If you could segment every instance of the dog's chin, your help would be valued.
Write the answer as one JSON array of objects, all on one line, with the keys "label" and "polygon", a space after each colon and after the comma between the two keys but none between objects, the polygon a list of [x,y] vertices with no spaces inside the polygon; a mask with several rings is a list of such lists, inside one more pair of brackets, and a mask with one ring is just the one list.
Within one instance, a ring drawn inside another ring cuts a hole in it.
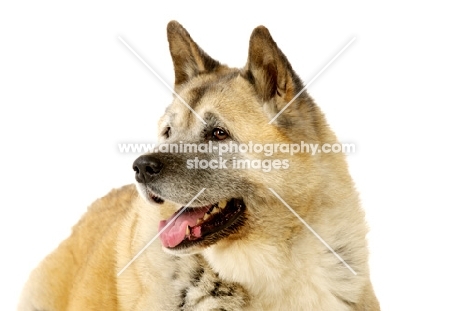
[{"label": "dog's chin", "polygon": [[195,245],[194,246],[186,248],[179,248],[181,249],[176,248],[172,248],[162,247],[163,251],[171,255],[180,256],[178,257],[188,256],[196,254],[202,253],[203,251],[206,247],[202,247]]},{"label": "dog's chin", "polygon": [[138,192],[141,197],[147,202],[151,204],[157,204],[159,205],[164,203],[165,201],[162,197],[149,190],[147,185],[140,183],[136,182],[135,184]]}]

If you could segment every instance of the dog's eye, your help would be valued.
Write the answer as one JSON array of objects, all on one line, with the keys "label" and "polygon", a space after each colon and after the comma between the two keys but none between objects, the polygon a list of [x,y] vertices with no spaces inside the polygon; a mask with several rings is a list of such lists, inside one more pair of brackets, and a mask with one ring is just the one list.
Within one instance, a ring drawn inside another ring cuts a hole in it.
[{"label": "dog's eye", "polygon": [[223,140],[227,138],[228,136],[227,132],[220,128],[215,128],[214,130],[213,128],[212,134],[213,138],[217,140]]},{"label": "dog's eye", "polygon": [[163,133],[163,135],[166,139],[170,137],[171,133],[171,129],[170,127],[166,127]]}]

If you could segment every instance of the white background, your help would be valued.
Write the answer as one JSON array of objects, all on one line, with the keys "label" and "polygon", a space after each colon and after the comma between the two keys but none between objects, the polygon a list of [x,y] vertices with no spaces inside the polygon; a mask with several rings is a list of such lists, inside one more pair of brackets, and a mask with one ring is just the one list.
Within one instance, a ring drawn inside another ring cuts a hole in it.
[{"label": "white background", "polygon": [[383,310],[468,310],[466,296],[468,272],[467,237],[467,114],[468,50],[466,9],[452,1],[441,4],[395,1],[384,5],[371,2],[329,2],[325,5],[287,0],[248,3],[168,1],[164,3],[79,1],[72,4],[61,1],[1,2],[0,7],[0,182],[1,196],[0,237],[1,241],[0,310],[14,310],[22,286],[33,267],[65,237],[90,203],[114,187],[133,182],[132,162],[138,155],[121,155],[116,147],[119,142],[152,142],[156,136],[156,122],[172,95],[117,39],[121,36],[171,85],[173,80],[172,65],[168,50],[165,27],[169,20],[176,19],[188,29],[194,39],[213,57],[233,66],[243,66],[247,57],[248,39],[253,28],[261,24],[267,26],[299,75],[307,82],[355,35],[356,41],[308,89],[325,113],[332,127],[343,141],[357,143],[357,152],[348,157],[351,172],[359,189],[371,231],[369,235],[372,279]]}]

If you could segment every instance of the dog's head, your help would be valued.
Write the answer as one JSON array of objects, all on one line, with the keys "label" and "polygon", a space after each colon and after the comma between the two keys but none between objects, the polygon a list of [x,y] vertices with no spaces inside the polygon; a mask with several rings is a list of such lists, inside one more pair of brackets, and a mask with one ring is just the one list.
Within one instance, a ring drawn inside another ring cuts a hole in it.
[{"label": "dog's head", "polygon": [[148,200],[157,205],[167,200],[176,203],[181,208],[160,224],[160,230],[165,229],[160,236],[163,246],[172,253],[194,253],[219,242],[254,238],[257,233],[286,240],[296,230],[285,225],[288,219],[294,217],[281,201],[273,194],[272,190],[299,212],[308,210],[302,202],[311,202],[312,190],[319,181],[320,172],[317,168],[317,160],[307,152],[292,153],[283,149],[294,144],[318,144],[335,140],[316,105],[303,89],[302,83],[266,28],[262,26],[255,28],[251,36],[246,67],[240,69],[228,67],[211,58],[193,41],[189,34],[179,23],[173,21],[168,24],[167,32],[170,50],[175,70],[175,98],[159,122],[160,145],[157,152],[141,156],[134,163],[137,183],[141,194]]}]

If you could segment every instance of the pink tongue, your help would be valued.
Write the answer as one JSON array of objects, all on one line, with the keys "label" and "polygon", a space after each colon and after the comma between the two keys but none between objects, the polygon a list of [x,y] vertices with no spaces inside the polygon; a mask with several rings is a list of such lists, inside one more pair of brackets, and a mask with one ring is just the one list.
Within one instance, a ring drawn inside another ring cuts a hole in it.
[{"label": "pink tongue", "polygon": [[[194,227],[196,224],[198,219],[203,217],[205,213],[209,210],[209,207],[196,208],[198,209],[188,211],[186,210],[176,219],[174,220],[179,211],[173,214],[169,219],[160,221],[158,231],[162,233],[160,233],[159,237],[163,246],[166,247],[173,247],[177,245],[183,241],[185,236],[187,226]],[[196,230],[196,237],[199,237],[201,234],[201,230]],[[161,230],[168,224],[169,224],[165,230],[161,232]]]}]

